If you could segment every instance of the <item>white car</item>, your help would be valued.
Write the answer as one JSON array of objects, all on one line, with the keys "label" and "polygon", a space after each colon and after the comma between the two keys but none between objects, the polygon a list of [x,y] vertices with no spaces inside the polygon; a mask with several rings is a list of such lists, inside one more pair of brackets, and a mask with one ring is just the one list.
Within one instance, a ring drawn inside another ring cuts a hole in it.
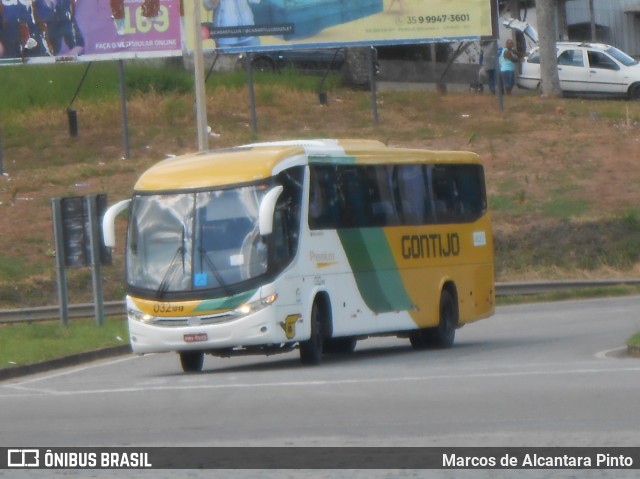
[{"label": "white car", "polygon": [[[640,99],[640,65],[638,61],[620,50],[610,45],[595,43],[558,42],[558,70],[561,90],[567,94],[600,95],[624,97],[631,99]],[[541,80],[539,51],[536,46],[525,59],[522,65],[522,71],[517,81],[519,88],[532,89],[539,89]]]}]

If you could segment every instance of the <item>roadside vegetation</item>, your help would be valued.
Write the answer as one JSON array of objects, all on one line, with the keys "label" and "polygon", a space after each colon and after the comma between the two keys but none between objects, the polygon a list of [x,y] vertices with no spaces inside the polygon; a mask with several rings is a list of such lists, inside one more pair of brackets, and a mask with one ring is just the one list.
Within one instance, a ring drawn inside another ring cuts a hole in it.
[{"label": "roadside vegetation", "polygon": [[44,361],[118,345],[124,345],[128,343],[128,335],[125,321],[121,318],[107,318],[102,327],[97,327],[94,319],[72,320],[67,327],[58,322],[29,323],[0,326],[0,368],[29,364],[33,364]]},{"label": "roadside vegetation", "polygon": [[[640,265],[640,102],[568,99],[543,100],[530,93],[506,98],[504,111],[499,110],[495,97],[468,92],[440,95],[435,92],[380,90],[378,94],[379,123],[374,125],[369,93],[343,88],[338,75],[330,74],[323,87],[328,97],[328,106],[318,102],[319,76],[302,75],[290,70],[277,74],[255,74],[258,132],[252,131],[248,89],[244,72],[214,73],[206,82],[210,148],[223,148],[250,142],[292,138],[343,137],[374,138],[396,146],[438,149],[463,149],[478,152],[485,163],[489,200],[493,212],[497,281],[638,277]],[[131,154],[124,159],[117,64],[100,62],[92,65],[72,107],[77,112],[79,136],[70,138],[66,112],[85,72],[86,65],[63,65],[0,67],[0,80],[6,93],[0,96],[0,136],[4,174],[0,179],[0,309],[50,305],[57,303],[50,198],[106,192],[110,203],[128,197],[139,173],[163,158],[197,149],[192,75],[178,66],[157,67],[145,62],[128,62],[126,68],[127,108]],[[105,301],[122,300],[124,267],[121,247],[114,252],[114,266],[103,268]],[[71,303],[91,302],[91,273],[84,268],[67,272]],[[0,327],[0,342],[7,333],[13,326]],[[125,221],[118,224],[122,244]],[[636,290],[623,289],[620,294],[637,294]]]}]

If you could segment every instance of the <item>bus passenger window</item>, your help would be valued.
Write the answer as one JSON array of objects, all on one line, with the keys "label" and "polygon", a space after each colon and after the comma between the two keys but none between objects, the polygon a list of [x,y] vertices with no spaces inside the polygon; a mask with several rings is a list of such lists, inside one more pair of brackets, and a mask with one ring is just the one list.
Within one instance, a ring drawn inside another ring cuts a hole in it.
[{"label": "bus passenger window", "polygon": [[371,226],[376,226],[380,227],[393,226],[400,224],[398,213],[393,192],[392,179],[393,167],[389,166],[374,166],[367,167],[369,179],[369,202],[371,209]]},{"label": "bus passenger window", "polygon": [[397,167],[396,172],[396,184],[398,204],[402,217],[402,223],[405,225],[419,225],[424,223],[427,219],[427,214],[428,198],[423,171],[422,165],[402,165]]},{"label": "bus passenger window", "polygon": [[309,225],[311,229],[323,229],[334,228],[338,226],[339,212],[337,201],[336,180],[336,176],[335,167],[322,165],[311,167],[311,176],[309,206]]},{"label": "bus passenger window", "polygon": [[368,224],[369,215],[367,211],[367,202],[366,181],[363,181],[361,168],[357,167],[345,167],[340,169],[340,179],[338,187],[339,197],[340,219],[341,217],[340,227],[364,227]]}]

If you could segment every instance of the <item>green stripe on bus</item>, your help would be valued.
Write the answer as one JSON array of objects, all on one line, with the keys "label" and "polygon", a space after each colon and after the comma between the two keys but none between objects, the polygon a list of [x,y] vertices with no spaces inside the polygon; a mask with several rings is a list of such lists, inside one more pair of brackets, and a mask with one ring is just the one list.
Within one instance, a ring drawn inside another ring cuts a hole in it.
[{"label": "green stripe on bus", "polygon": [[219,298],[208,300],[203,300],[194,310],[194,312],[216,311],[225,310],[232,310],[237,308],[243,304],[248,300],[256,293],[257,289],[256,289],[228,297]]},{"label": "green stripe on bus", "polygon": [[339,229],[338,233],[352,270],[361,296],[369,308],[378,313],[411,309],[413,305],[411,299],[405,289],[383,229],[379,228],[355,229]]}]

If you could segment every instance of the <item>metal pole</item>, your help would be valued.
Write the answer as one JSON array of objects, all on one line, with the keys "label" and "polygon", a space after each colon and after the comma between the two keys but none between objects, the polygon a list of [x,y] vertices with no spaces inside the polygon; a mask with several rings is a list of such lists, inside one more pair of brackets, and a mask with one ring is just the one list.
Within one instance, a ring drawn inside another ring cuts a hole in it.
[{"label": "metal pole", "polygon": [[64,326],[68,326],[68,299],[64,249],[62,216],[61,211],[61,202],[60,198],[52,198],[51,202],[53,221],[53,229],[55,248],[56,271],[58,298],[60,315],[60,321]]},{"label": "metal pole", "polygon": [[374,48],[370,47],[368,52],[369,72],[369,77],[371,88],[371,104],[373,116],[373,121],[375,125],[378,125],[379,121],[377,103],[377,90],[375,70]]},{"label": "metal pole", "polygon": [[195,91],[196,113],[197,126],[198,146],[199,151],[205,151],[209,149],[208,140],[208,130],[206,104],[206,97],[204,67],[203,48],[201,30],[201,0],[194,0],[193,5],[194,11],[192,29],[193,52]]},{"label": "metal pole", "polygon": [[121,102],[122,123],[123,133],[123,138],[124,158],[130,158],[130,149],[128,129],[128,117],[127,113],[126,90],[124,64],[124,60],[118,60],[118,66]]},{"label": "metal pole", "polygon": [[589,0],[589,7],[590,27],[590,31],[591,41],[594,42],[596,41],[597,34],[595,17],[594,8],[594,0]]},{"label": "metal pole", "polygon": [[246,67],[249,92],[250,105],[252,122],[252,130],[254,134],[258,133],[256,108],[255,99],[254,83],[253,78],[253,70],[252,66],[253,60],[253,53],[248,53],[247,59],[247,63]]},{"label": "metal pole", "polygon": [[90,261],[91,265],[94,299],[94,309],[96,321],[98,326],[104,325],[104,309],[103,292],[101,272],[100,249],[100,243],[98,221],[96,195],[87,195],[85,198],[85,205],[88,217],[89,227]]},{"label": "metal pole", "polygon": [[92,65],[92,62],[89,62],[86,68],[74,94],[68,106],[68,109],[72,107],[74,102],[79,94],[81,88],[85,81],[89,71]]},{"label": "metal pole", "polygon": [[92,65],[92,62],[89,62],[86,67],[82,77],[70,102],[67,108],[67,113],[69,128],[69,132],[71,137],[78,137],[78,124],[77,113],[75,109],[73,109],[73,104],[78,96],[83,85],[86,79],[90,69]]}]

